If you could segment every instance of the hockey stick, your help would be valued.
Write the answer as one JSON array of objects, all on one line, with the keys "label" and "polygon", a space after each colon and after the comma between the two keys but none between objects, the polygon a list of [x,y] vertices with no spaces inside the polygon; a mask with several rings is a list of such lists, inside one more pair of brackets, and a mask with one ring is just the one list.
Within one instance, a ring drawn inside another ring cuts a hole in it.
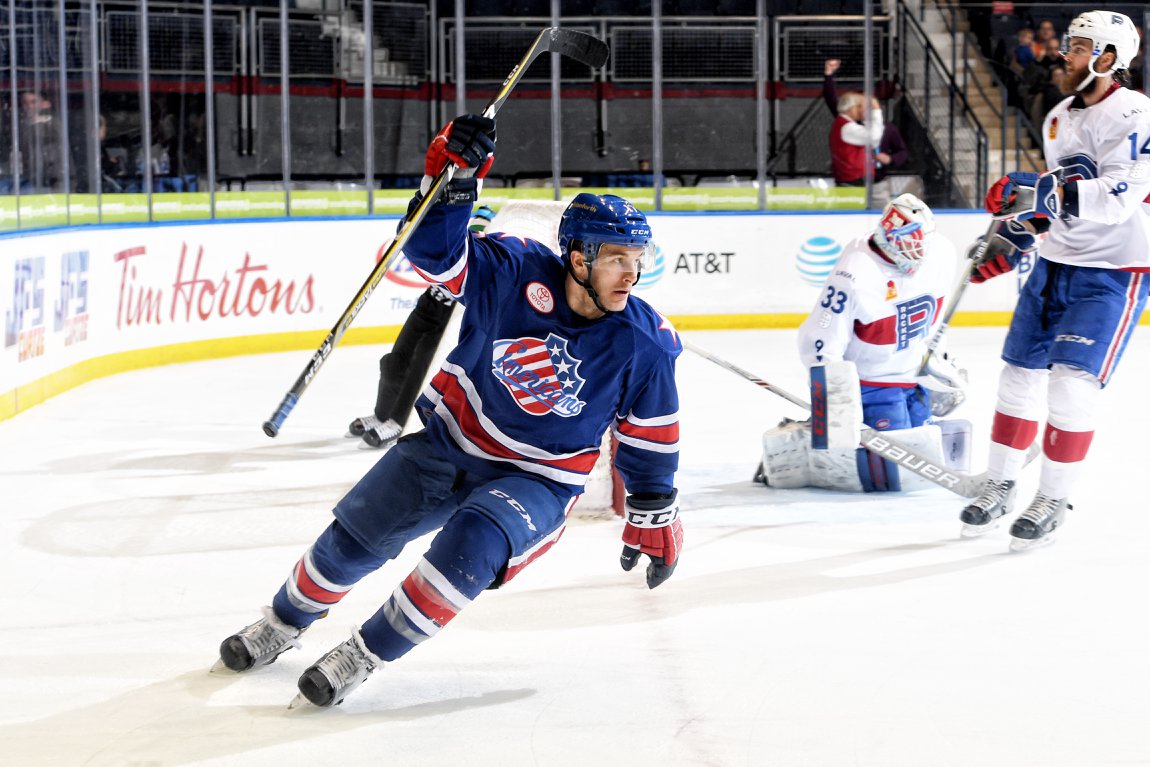
[{"label": "hockey stick", "polygon": [[[395,236],[358,292],[339,318],[271,417],[261,425],[265,434],[274,438],[306,389],[378,285],[386,271],[425,217],[455,173],[457,167],[449,162],[434,180],[423,199],[402,220]],[[512,69],[498,91],[481,112],[484,117],[494,117],[534,60],[543,53],[551,52],[573,59],[592,68],[602,67],[608,57],[608,47],[603,41],[583,32],[551,26],[541,31],[523,57]]]},{"label": "hockey stick", "polygon": [[937,350],[957,309],[958,303],[968,287],[978,261],[983,257],[1001,222],[995,218],[989,226],[986,232],[978,242],[976,249],[973,254],[968,257],[959,278],[957,286],[952,293],[950,302],[943,315],[938,328],[930,339],[915,378],[929,377],[926,371],[932,357]]},{"label": "hockey stick", "polygon": [[[894,463],[900,467],[965,498],[973,498],[979,496],[987,477],[986,472],[976,475],[969,475],[949,469],[923,456],[892,438],[889,432],[880,432],[865,426],[862,430],[862,446],[871,452]],[[698,347],[679,336],[685,348],[723,368],[728,370],[810,412],[811,404],[779,387],[728,361]],[[1027,458],[1028,463],[1037,453],[1039,448],[1033,444]]]}]

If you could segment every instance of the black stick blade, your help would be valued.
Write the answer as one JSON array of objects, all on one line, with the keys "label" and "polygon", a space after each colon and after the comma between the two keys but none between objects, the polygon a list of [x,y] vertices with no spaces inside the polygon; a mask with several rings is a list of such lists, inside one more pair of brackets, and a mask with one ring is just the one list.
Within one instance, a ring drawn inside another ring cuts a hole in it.
[{"label": "black stick blade", "polygon": [[606,43],[590,34],[574,30],[561,28],[550,28],[548,50],[575,60],[592,68],[602,67],[607,61],[609,51]]}]

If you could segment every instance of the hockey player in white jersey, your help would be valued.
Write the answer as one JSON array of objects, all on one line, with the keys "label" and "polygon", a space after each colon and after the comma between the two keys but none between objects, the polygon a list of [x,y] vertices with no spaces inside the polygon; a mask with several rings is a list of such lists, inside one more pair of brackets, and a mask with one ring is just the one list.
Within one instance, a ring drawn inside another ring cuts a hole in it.
[{"label": "hockey player in white jersey", "polygon": [[[900,476],[896,466],[858,447],[858,427],[863,423],[877,430],[901,430],[900,440],[937,457],[944,452],[942,428],[927,422],[952,411],[963,399],[964,376],[941,351],[931,356],[926,375],[919,375],[929,342],[956,276],[954,251],[949,242],[936,236],[933,213],[926,204],[911,194],[902,194],[887,204],[875,229],[849,243],[830,274],[810,315],[799,328],[798,349],[802,363],[811,369],[813,399],[818,413],[820,400],[829,404],[831,424],[845,424],[845,439],[823,438],[817,418],[813,436],[807,423],[785,423],[765,433],[761,480],[774,487],[816,486],[857,491],[916,489],[927,484],[915,476]],[[948,444],[957,446],[967,429],[959,421],[946,435]],[[954,468],[964,468],[965,450],[946,451],[954,460],[939,459]],[[935,391],[922,386],[925,380]]]},{"label": "hockey player in white jersey", "polygon": [[1150,221],[1144,201],[1150,193],[1150,98],[1120,85],[1120,79],[1137,54],[1140,40],[1136,26],[1123,14],[1099,9],[1078,15],[1069,26],[1062,47],[1068,73],[1062,88],[1069,96],[1048,113],[1042,128],[1047,173],[1011,173],[994,183],[986,198],[986,209],[1000,219],[1048,233],[1042,242],[1018,242],[1023,248],[989,248],[973,281],[990,278],[1013,268],[1026,247],[1037,247],[1036,264],[1021,292],[1002,354],[1006,364],[1000,378],[985,492],[961,512],[964,535],[981,535],[1010,513],[1026,450],[1038,433],[1040,419],[1045,415],[1042,468],[1036,495],[1010,528],[1012,550],[1024,550],[1049,541],[1071,507],[1068,500],[1094,435],[1099,392],[1109,383],[1142,312],[1150,285]]}]

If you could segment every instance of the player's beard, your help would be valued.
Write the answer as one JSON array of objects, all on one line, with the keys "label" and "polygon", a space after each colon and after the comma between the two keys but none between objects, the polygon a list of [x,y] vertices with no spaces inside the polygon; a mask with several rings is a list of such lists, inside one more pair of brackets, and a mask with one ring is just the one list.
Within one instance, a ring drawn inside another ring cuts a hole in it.
[{"label": "player's beard", "polygon": [[[1085,68],[1076,72],[1068,71],[1059,86],[1061,92],[1065,95],[1073,95],[1079,92],[1077,89],[1091,74],[1089,68]],[[1082,95],[1086,96],[1100,85],[1100,79],[1096,78],[1095,82],[1090,84]]]}]

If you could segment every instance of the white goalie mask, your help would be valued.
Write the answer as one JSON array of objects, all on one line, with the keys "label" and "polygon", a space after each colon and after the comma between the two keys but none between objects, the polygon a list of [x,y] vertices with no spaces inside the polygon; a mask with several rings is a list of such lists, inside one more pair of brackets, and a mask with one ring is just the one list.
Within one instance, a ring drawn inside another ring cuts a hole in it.
[{"label": "white goalie mask", "polygon": [[[1086,78],[1077,88],[1081,91],[1097,77],[1104,77],[1120,70],[1128,69],[1137,54],[1140,44],[1140,38],[1136,27],[1129,17],[1123,14],[1104,10],[1096,10],[1079,14],[1070,24],[1062,39],[1062,52],[1065,56],[1070,50],[1070,41],[1074,38],[1084,38],[1092,41],[1093,47],[1089,68],[1091,76]],[[1113,46],[1116,57],[1114,65],[1107,72],[1099,72],[1094,68],[1098,59],[1105,51],[1108,46]]]},{"label": "white goalie mask", "polygon": [[879,223],[874,232],[872,240],[895,266],[908,275],[914,274],[929,247],[931,236],[936,229],[932,211],[925,203],[912,194],[904,193],[895,198],[885,206]]}]

